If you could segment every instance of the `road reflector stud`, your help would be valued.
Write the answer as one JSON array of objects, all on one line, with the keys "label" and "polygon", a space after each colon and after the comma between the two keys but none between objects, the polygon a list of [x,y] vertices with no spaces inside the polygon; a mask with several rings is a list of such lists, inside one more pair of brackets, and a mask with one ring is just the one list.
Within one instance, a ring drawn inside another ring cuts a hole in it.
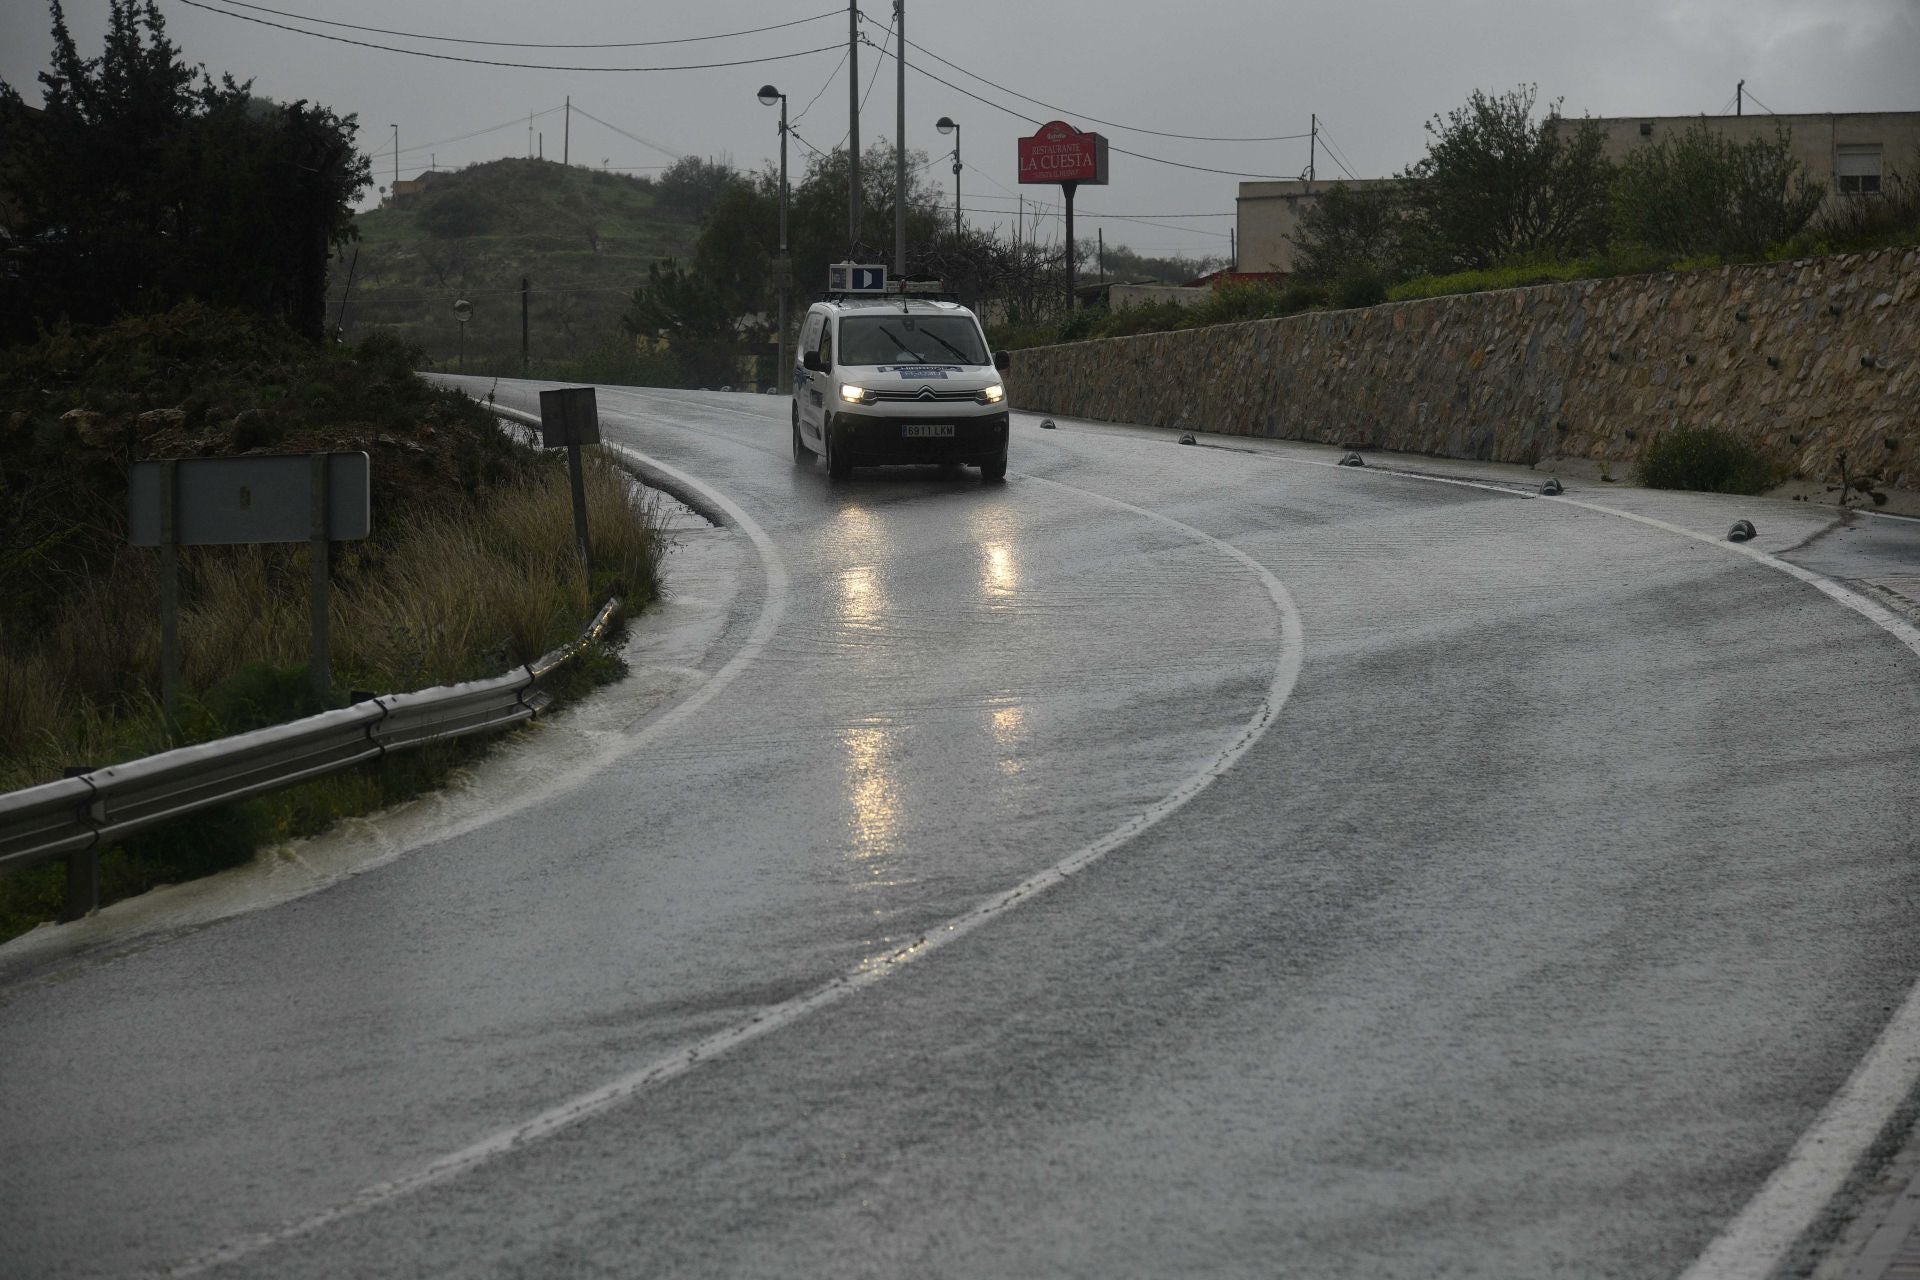
[{"label": "road reflector stud", "polygon": [[1744,542],[1757,536],[1757,531],[1752,522],[1743,519],[1734,523],[1727,536],[1727,540],[1735,542]]},{"label": "road reflector stud", "polygon": [[1556,496],[1564,493],[1564,486],[1554,476],[1542,485],[1540,491],[1543,495]]},{"label": "road reflector stud", "polygon": [[1056,423],[1050,418],[1042,420],[1039,425],[1041,429],[1051,430],[1056,429]]},{"label": "road reflector stud", "polygon": [[1349,451],[1340,459],[1338,465],[1346,467],[1365,467],[1364,461],[1358,453]]},{"label": "road reflector stud", "polygon": [[1182,445],[1197,445],[1197,440],[1193,433],[1185,433],[1180,436],[1178,443]]}]

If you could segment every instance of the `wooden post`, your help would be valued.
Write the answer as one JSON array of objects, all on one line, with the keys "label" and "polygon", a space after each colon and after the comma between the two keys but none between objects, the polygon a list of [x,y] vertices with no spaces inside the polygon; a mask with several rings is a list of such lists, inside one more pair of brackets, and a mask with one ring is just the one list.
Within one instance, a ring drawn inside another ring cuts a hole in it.
[{"label": "wooden post", "polygon": [[321,453],[311,456],[310,600],[312,643],[310,682],[315,699],[323,709],[329,704],[331,683],[329,637],[329,536],[330,532],[329,455]]},{"label": "wooden post", "polygon": [[581,451],[579,443],[568,442],[567,448],[576,538],[584,572],[587,590],[590,597],[593,587],[589,537]]},{"label": "wooden post", "polygon": [[160,544],[161,566],[160,597],[161,625],[161,688],[163,712],[170,729],[177,708],[179,664],[178,620],[178,557],[176,460],[168,459],[161,462],[160,501]]}]

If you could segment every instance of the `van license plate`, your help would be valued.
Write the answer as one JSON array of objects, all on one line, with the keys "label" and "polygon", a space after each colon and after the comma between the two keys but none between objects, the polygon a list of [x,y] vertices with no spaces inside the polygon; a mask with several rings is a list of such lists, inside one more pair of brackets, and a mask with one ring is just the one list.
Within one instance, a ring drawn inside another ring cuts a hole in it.
[{"label": "van license plate", "polygon": [[954,436],[954,426],[950,423],[909,423],[902,426],[903,438],[922,438],[935,437],[950,438]]}]

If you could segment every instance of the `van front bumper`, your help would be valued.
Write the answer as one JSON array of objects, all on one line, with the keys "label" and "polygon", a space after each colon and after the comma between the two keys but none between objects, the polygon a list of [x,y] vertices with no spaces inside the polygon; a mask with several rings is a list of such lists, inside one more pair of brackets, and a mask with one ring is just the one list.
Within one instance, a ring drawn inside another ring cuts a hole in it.
[{"label": "van front bumper", "polygon": [[[955,463],[975,465],[1006,458],[1010,415],[1003,413],[950,418],[930,417],[895,417],[848,414],[836,415],[829,425],[836,454],[843,452],[857,466],[904,464]],[[951,425],[952,435],[907,434],[910,426],[917,434],[941,425]]]}]

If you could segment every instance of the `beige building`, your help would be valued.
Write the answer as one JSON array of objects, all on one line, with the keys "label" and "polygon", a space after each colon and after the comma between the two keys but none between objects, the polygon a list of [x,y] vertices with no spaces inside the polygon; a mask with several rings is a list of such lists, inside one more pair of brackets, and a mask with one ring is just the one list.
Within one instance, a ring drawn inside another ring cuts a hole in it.
[{"label": "beige building", "polygon": [[[1679,135],[1695,122],[1703,122],[1736,143],[1773,136],[1782,125],[1789,131],[1793,151],[1810,176],[1826,186],[1830,200],[1871,196],[1884,190],[1894,174],[1920,179],[1920,112],[1767,115],[1596,118],[1593,122],[1602,129],[1604,153],[1613,160],[1622,159],[1634,150]],[[1238,269],[1290,273],[1294,270],[1294,247],[1290,237],[1298,232],[1301,213],[1334,183],[1292,180],[1241,182],[1237,202]],[[1355,189],[1379,185],[1390,179],[1362,179],[1345,183]]]},{"label": "beige building", "polygon": [[[1240,184],[1236,202],[1237,254],[1236,268],[1242,272],[1291,274],[1294,269],[1294,246],[1291,237],[1298,232],[1302,212],[1317,202],[1321,194],[1336,184],[1325,180],[1246,181]],[[1348,188],[1356,190],[1382,185],[1392,179],[1358,179],[1343,182]]]},{"label": "beige building", "polygon": [[1892,174],[1920,176],[1920,112],[1594,118],[1603,133],[1603,153],[1616,162],[1642,147],[1680,136],[1692,125],[1702,122],[1737,145],[1756,139],[1772,139],[1781,127],[1789,132],[1792,151],[1811,177],[1826,186],[1830,199],[1880,193]]}]

